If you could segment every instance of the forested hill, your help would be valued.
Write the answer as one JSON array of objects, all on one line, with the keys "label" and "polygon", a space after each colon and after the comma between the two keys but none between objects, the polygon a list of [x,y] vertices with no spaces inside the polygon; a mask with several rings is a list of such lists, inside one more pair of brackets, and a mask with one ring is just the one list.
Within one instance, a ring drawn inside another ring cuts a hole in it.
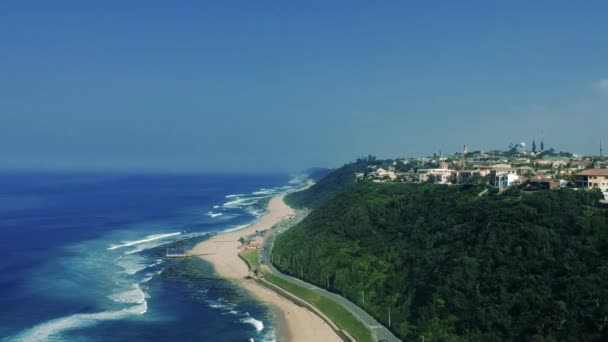
[{"label": "forested hill", "polygon": [[355,184],[355,178],[354,174],[357,172],[365,172],[369,164],[365,161],[361,160],[357,162],[348,164],[329,173],[323,175],[317,172],[314,174],[323,176],[314,180],[317,183],[307,190],[297,192],[290,194],[285,197],[285,202],[289,205],[296,208],[308,208],[313,209],[318,207],[342,191]]},{"label": "forested hill", "polygon": [[391,313],[391,330],[406,341],[469,341],[608,341],[608,213],[598,206],[599,192],[563,190],[525,193],[515,190],[478,197],[479,188],[420,184],[381,184],[364,182],[354,184],[311,213],[302,223],[277,237],[272,260],[279,269],[318,285],[339,293],[360,305],[384,324],[388,326],[388,309]]}]

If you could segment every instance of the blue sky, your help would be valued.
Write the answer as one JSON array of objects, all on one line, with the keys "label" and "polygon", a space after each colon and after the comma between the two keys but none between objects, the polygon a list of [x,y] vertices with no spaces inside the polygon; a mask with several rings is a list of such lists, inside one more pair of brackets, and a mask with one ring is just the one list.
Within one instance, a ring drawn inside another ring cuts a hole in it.
[{"label": "blue sky", "polygon": [[312,166],[335,166],[370,152],[383,158],[460,151],[465,143],[472,149],[504,148],[511,142],[538,140],[542,129],[546,146],[582,153],[597,153],[600,138],[608,143],[608,4],[602,1],[508,1],[500,2],[478,1],[189,1],[97,1],[4,1],[0,3],[0,168],[193,171],[212,170],[297,170]]}]

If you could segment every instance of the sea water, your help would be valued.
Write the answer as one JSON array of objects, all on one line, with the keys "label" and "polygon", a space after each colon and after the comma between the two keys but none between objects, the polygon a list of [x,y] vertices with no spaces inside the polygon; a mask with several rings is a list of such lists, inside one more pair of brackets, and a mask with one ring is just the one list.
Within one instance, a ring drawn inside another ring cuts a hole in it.
[{"label": "sea water", "polygon": [[198,258],[166,259],[165,251],[186,250],[214,233],[246,226],[262,215],[269,199],[275,194],[301,186],[305,180],[284,175],[157,174],[5,173],[1,173],[0,181],[0,335],[4,341],[164,341],[170,340],[207,341],[271,341],[275,340],[274,325],[269,310],[238,287],[217,277],[210,266]]}]

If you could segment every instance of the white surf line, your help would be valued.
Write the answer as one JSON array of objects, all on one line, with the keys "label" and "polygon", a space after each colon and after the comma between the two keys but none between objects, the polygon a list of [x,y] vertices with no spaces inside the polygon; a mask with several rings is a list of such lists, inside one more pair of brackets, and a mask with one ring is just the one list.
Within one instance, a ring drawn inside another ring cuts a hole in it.
[{"label": "white surf line", "polygon": [[126,242],[120,245],[114,245],[107,248],[107,250],[113,250],[119,248],[127,247],[143,243],[157,240],[173,236],[180,235],[181,233],[182,232],[177,232],[175,233],[163,234],[155,235],[151,235],[146,238],[141,240],[133,241]]}]

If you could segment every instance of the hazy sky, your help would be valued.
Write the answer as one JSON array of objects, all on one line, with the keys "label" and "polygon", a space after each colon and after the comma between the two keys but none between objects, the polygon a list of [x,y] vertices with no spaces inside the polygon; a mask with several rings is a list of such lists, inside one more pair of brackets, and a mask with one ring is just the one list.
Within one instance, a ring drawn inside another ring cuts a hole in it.
[{"label": "hazy sky", "polygon": [[367,153],[390,157],[460,151],[465,143],[472,149],[504,148],[511,142],[538,140],[542,129],[546,146],[582,153],[597,153],[600,138],[608,144],[608,2],[604,1],[299,1],[227,1],[0,1],[0,168],[39,168],[189,170],[297,170],[312,166],[335,166]]}]

